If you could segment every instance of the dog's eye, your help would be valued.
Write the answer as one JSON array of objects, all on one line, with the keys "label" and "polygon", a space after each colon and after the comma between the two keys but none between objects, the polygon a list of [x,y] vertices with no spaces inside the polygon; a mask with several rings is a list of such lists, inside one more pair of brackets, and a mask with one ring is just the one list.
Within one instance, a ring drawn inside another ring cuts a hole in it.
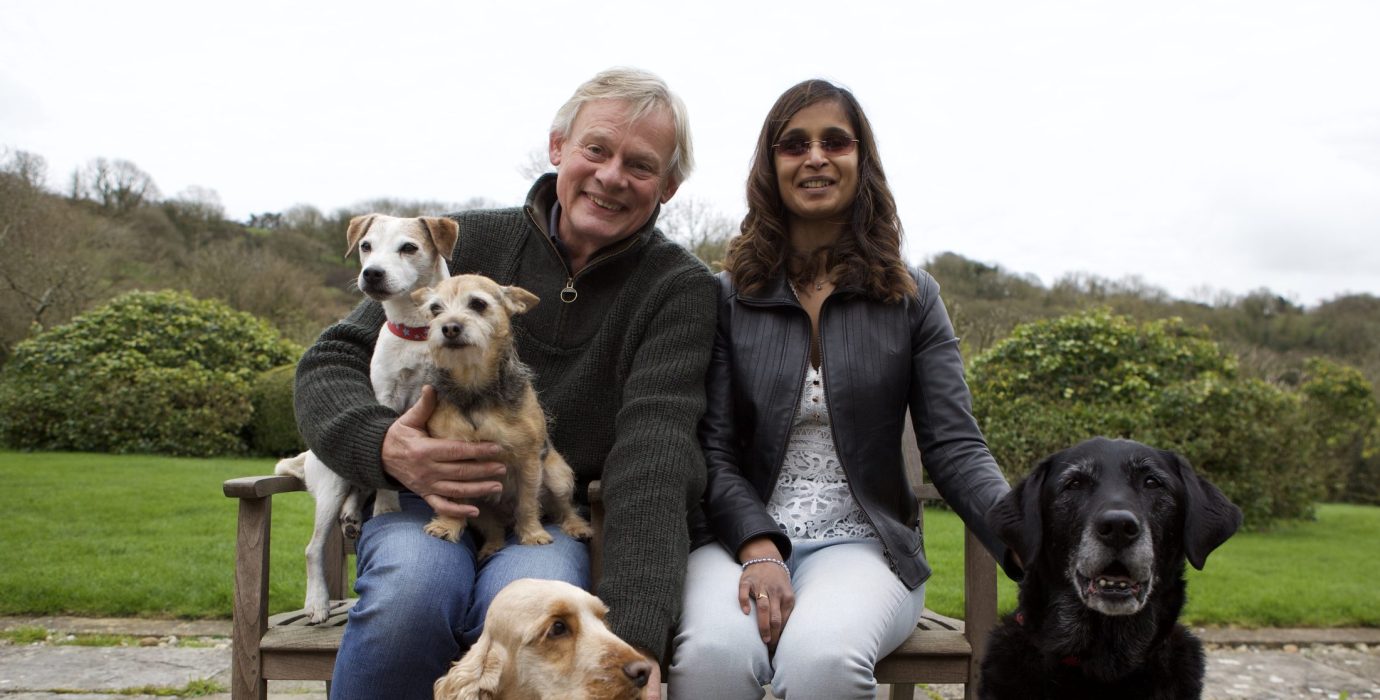
[{"label": "dog's eye", "polygon": [[362,252],[370,252],[372,248],[371,244],[368,242],[362,242],[359,247]]},{"label": "dog's eye", "polygon": [[1144,487],[1151,489],[1159,488],[1162,486],[1162,482],[1155,476],[1147,476],[1144,480]]},{"label": "dog's eye", "polygon": [[444,310],[442,305],[438,303],[434,303],[430,305],[429,310],[432,315],[439,315]]},{"label": "dog's eye", "polygon": [[559,638],[567,635],[570,631],[568,625],[562,620],[556,620],[551,624],[547,634],[548,638]]},{"label": "dog's eye", "polygon": [[411,254],[417,252],[419,249],[417,245],[413,243],[408,242],[399,247],[399,252],[403,254]]},{"label": "dog's eye", "polygon": [[471,299],[468,304],[468,307],[475,312],[480,313],[484,312],[488,307],[488,303],[484,300],[476,297]]},{"label": "dog's eye", "polygon": [[1068,478],[1065,482],[1065,490],[1082,490],[1087,486],[1087,482],[1085,478],[1080,476],[1074,476]]}]

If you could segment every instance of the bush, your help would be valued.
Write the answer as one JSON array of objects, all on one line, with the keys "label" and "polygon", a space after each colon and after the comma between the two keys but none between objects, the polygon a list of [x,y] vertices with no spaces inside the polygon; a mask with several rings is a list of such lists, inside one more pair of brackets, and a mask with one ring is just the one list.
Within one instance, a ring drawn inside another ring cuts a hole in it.
[{"label": "bush", "polygon": [[1276,519],[1312,517],[1314,504],[1324,496],[1323,481],[1313,461],[1313,443],[1303,416],[1301,397],[1256,379],[1231,380],[1207,375],[1196,380],[1167,387],[1153,402],[1151,421],[1130,437],[1185,455],[1198,471],[1207,475],[1242,510],[1248,524],[1259,528]]},{"label": "bush", "polygon": [[1376,417],[1366,437],[1361,460],[1351,472],[1347,491],[1350,502],[1374,505],[1380,505],[1380,416]]},{"label": "bush", "polygon": [[294,360],[301,349],[282,338],[266,323],[214,301],[202,301],[185,294],[165,291],[129,293],[19,344],[0,376],[0,440],[14,448],[149,453],[202,456],[244,452],[242,434],[250,418],[249,386],[256,372]]},{"label": "bush", "polygon": [[259,373],[250,388],[250,401],[253,408],[253,415],[249,425],[247,441],[253,454],[272,456],[282,456],[300,453],[307,449],[296,427],[293,400],[293,387],[295,375],[295,365],[285,365]]},{"label": "bush", "polygon": [[[1359,370],[1322,358],[1310,358],[1305,362],[1303,381],[1300,388],[1305,408],[1304,414],[1316,448],[1315,467],[1328,499],[1364,503],[1368,502],[1366,494],[1375,494],[1375,485],[1365,488],[1365,478],[1354,479],[1356,470],[1366,471],[1365,445],[1368,435],[1376,425],[1377,405],[1374,388]],[[1361,487],[1353,494],[1352,487]]]},{"label": "bush", "polygon": [[1017,480],[1044,456],[1096,435],[1134,439],[1182,454],[1241,507],[1252,527],[1262,527],[1275,519],[1310,515],[1312,503],[1323,495],[1323,478],[1311,465],[1315,442],[1301,397],[1259,380],[1239,378],[1236,359],[1223,351],[1201,331],[1190,329],[1177,319],[1137,324],[1129,319],[1101,310],[1018,326],[1009,337],[973,361],[969,377],[974,399],[974,412],[1008,478]]}]

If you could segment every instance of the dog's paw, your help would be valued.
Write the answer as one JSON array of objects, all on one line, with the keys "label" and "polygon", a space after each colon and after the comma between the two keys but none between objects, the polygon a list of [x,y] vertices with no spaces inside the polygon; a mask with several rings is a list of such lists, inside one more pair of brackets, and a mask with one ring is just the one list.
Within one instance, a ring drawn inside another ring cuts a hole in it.
[{"label": "dog's paw", "polygon": [[361,524],[360,519],[357,513],[351,514],[342,514],[339,521],[342,532],[347,539],[358,539],[361,529]]},{"label": "dog's paw", "polygon": [[306,625],[315,625],[325,621],[329,616],[329,601],[325,595],[317,596],[308,595],[304,605],[304,609],[307,619]]},{"label": "dog's paw", "polygon": [[518,538],[518,542],[523,545],[544,545],[551,544],[554,540],[552,536],[543,529],[538,529],[521,533]]},{"label": "dog's paw", "polygon": [[306,609],[307,617],[306,625],[316,625],[326,621],[329,616],[329,610],[327,606],[322,606],[318,608],[310,607]]},{"label": "dog's paw", "polygon": [[462,528],[449,526],[435,521],[432,521],[425,526],[424,530],[426,534],[455,543],[459,541],[462,532]]},{"label": "dog's paw", "polygon": [[572,515],[564,520],[561,525],[562,531],[574,538],[581,540],[587,540],[592,538],[594,534],[592,526],[580,516],[576,515]]}]

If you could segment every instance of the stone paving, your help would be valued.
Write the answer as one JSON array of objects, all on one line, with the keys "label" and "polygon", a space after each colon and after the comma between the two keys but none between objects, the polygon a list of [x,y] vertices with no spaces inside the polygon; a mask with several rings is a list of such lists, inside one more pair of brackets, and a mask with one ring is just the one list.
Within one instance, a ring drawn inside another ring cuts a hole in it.
[{"label": "stone paving", "polygon": [[[17,641],[8,636],[0,644],[0,700],[150,700],[168,697],[165,689],[179,689],[197,697],[228,700],[228,693],[206,692],[229,687],[229,623],[218,621],[179,621],[61,618],[0,618],[0,631],[48,629],[47,639],[40,642]],[[1231,630],[1211,629],[1198,631],[1208,644],[1209,657],[1205,697],[1212,700],[1357,699],[1380,700],[1380,629],[1312,630]],[[273,682],[269,687],[272,700],[326,700],[321,682]],[[962,686],[939,686],[922,689],[918,697],[962,698]],[[92,635],[117,635],[125,646],[79,646],[72,643]]]}]

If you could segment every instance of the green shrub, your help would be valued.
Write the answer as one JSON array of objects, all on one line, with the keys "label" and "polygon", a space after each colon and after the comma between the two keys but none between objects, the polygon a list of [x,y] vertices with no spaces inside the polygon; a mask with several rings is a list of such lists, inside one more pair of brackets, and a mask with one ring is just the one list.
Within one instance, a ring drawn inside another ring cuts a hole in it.
[{"label": "green shrub", "polygon": [[1350,502],[1374,505],[1380,505],[1380,416],[1377,416],[1366,436],[1361,460],[1350,474],[1347,492]]},{"label": "green shrub", "polygon": [[214,301],[201,301],[180,292],[132,292],[19,344],[0,376],[0,441],[14,448],[203,455],[230,454],[245,450],[241,435],[251,416],[249,384],[258,372],[296,359],[301,349],[283,339],[265,322]]},{"label": "green shrub", "polygon": [[295,365],[284,365],[260,373],[250,387],[250,401],[253,408],[253,415],[248,428],[248,442],[252,452],[259,455],[280,456],[295,454],[305,450],[305,445],[296,427],[293,400],[293,388],[295,373]]},{"label": "green shrub", "polygon": [[1042,457],[1096,435],[1134,439],[1183,454],[1242,508],[1250,525],[1261,528],[1274,519],[1306,516],[1323,492],[1323,480],[1311,465],[1315,441],[1304,414],[1301,397],[1260,381],[1238,377],[1237,360],[1214,344],[1204,332],[1188,328],[1178,319],[1142,323],[1101,310],[1018,326],[1011,336],[974,360],[969,377],[974,399],[974,412],[999,463],[1012,481],[1022,476]]},{"label": "green shrub", "polygon": [[[1306,421],[1317,449],[1314,464],[1328,499],[1366,503],[1365,494],[1374,494],[1376,486],[1364,487],[1365,479],[1353,479],[1356,470],[1366,470],[1365,446],[1368,435],[1376,426],[1377,404],[1374,388],[1359,370],[1322,358],[1310,358],[1305,362],[1303,381],[1299,388],[1304,401]],[[1351,492],[1353,485],[1361,489],[1355,493]]]},{"label": "green shrub", "polygon": [[1245,513],[1247,523],[1259,528],[1278,518],[1312,517],[1314,503],[1324,496],[1323,481],[1313,464],[1311,436],[1302,415],[1301,397],[1256,379],[1226,379],[1210,375],[1168,387],[1153,400],[1151,420],[1131,437],[1185,455],[1200,473],[1205,473]]}]

